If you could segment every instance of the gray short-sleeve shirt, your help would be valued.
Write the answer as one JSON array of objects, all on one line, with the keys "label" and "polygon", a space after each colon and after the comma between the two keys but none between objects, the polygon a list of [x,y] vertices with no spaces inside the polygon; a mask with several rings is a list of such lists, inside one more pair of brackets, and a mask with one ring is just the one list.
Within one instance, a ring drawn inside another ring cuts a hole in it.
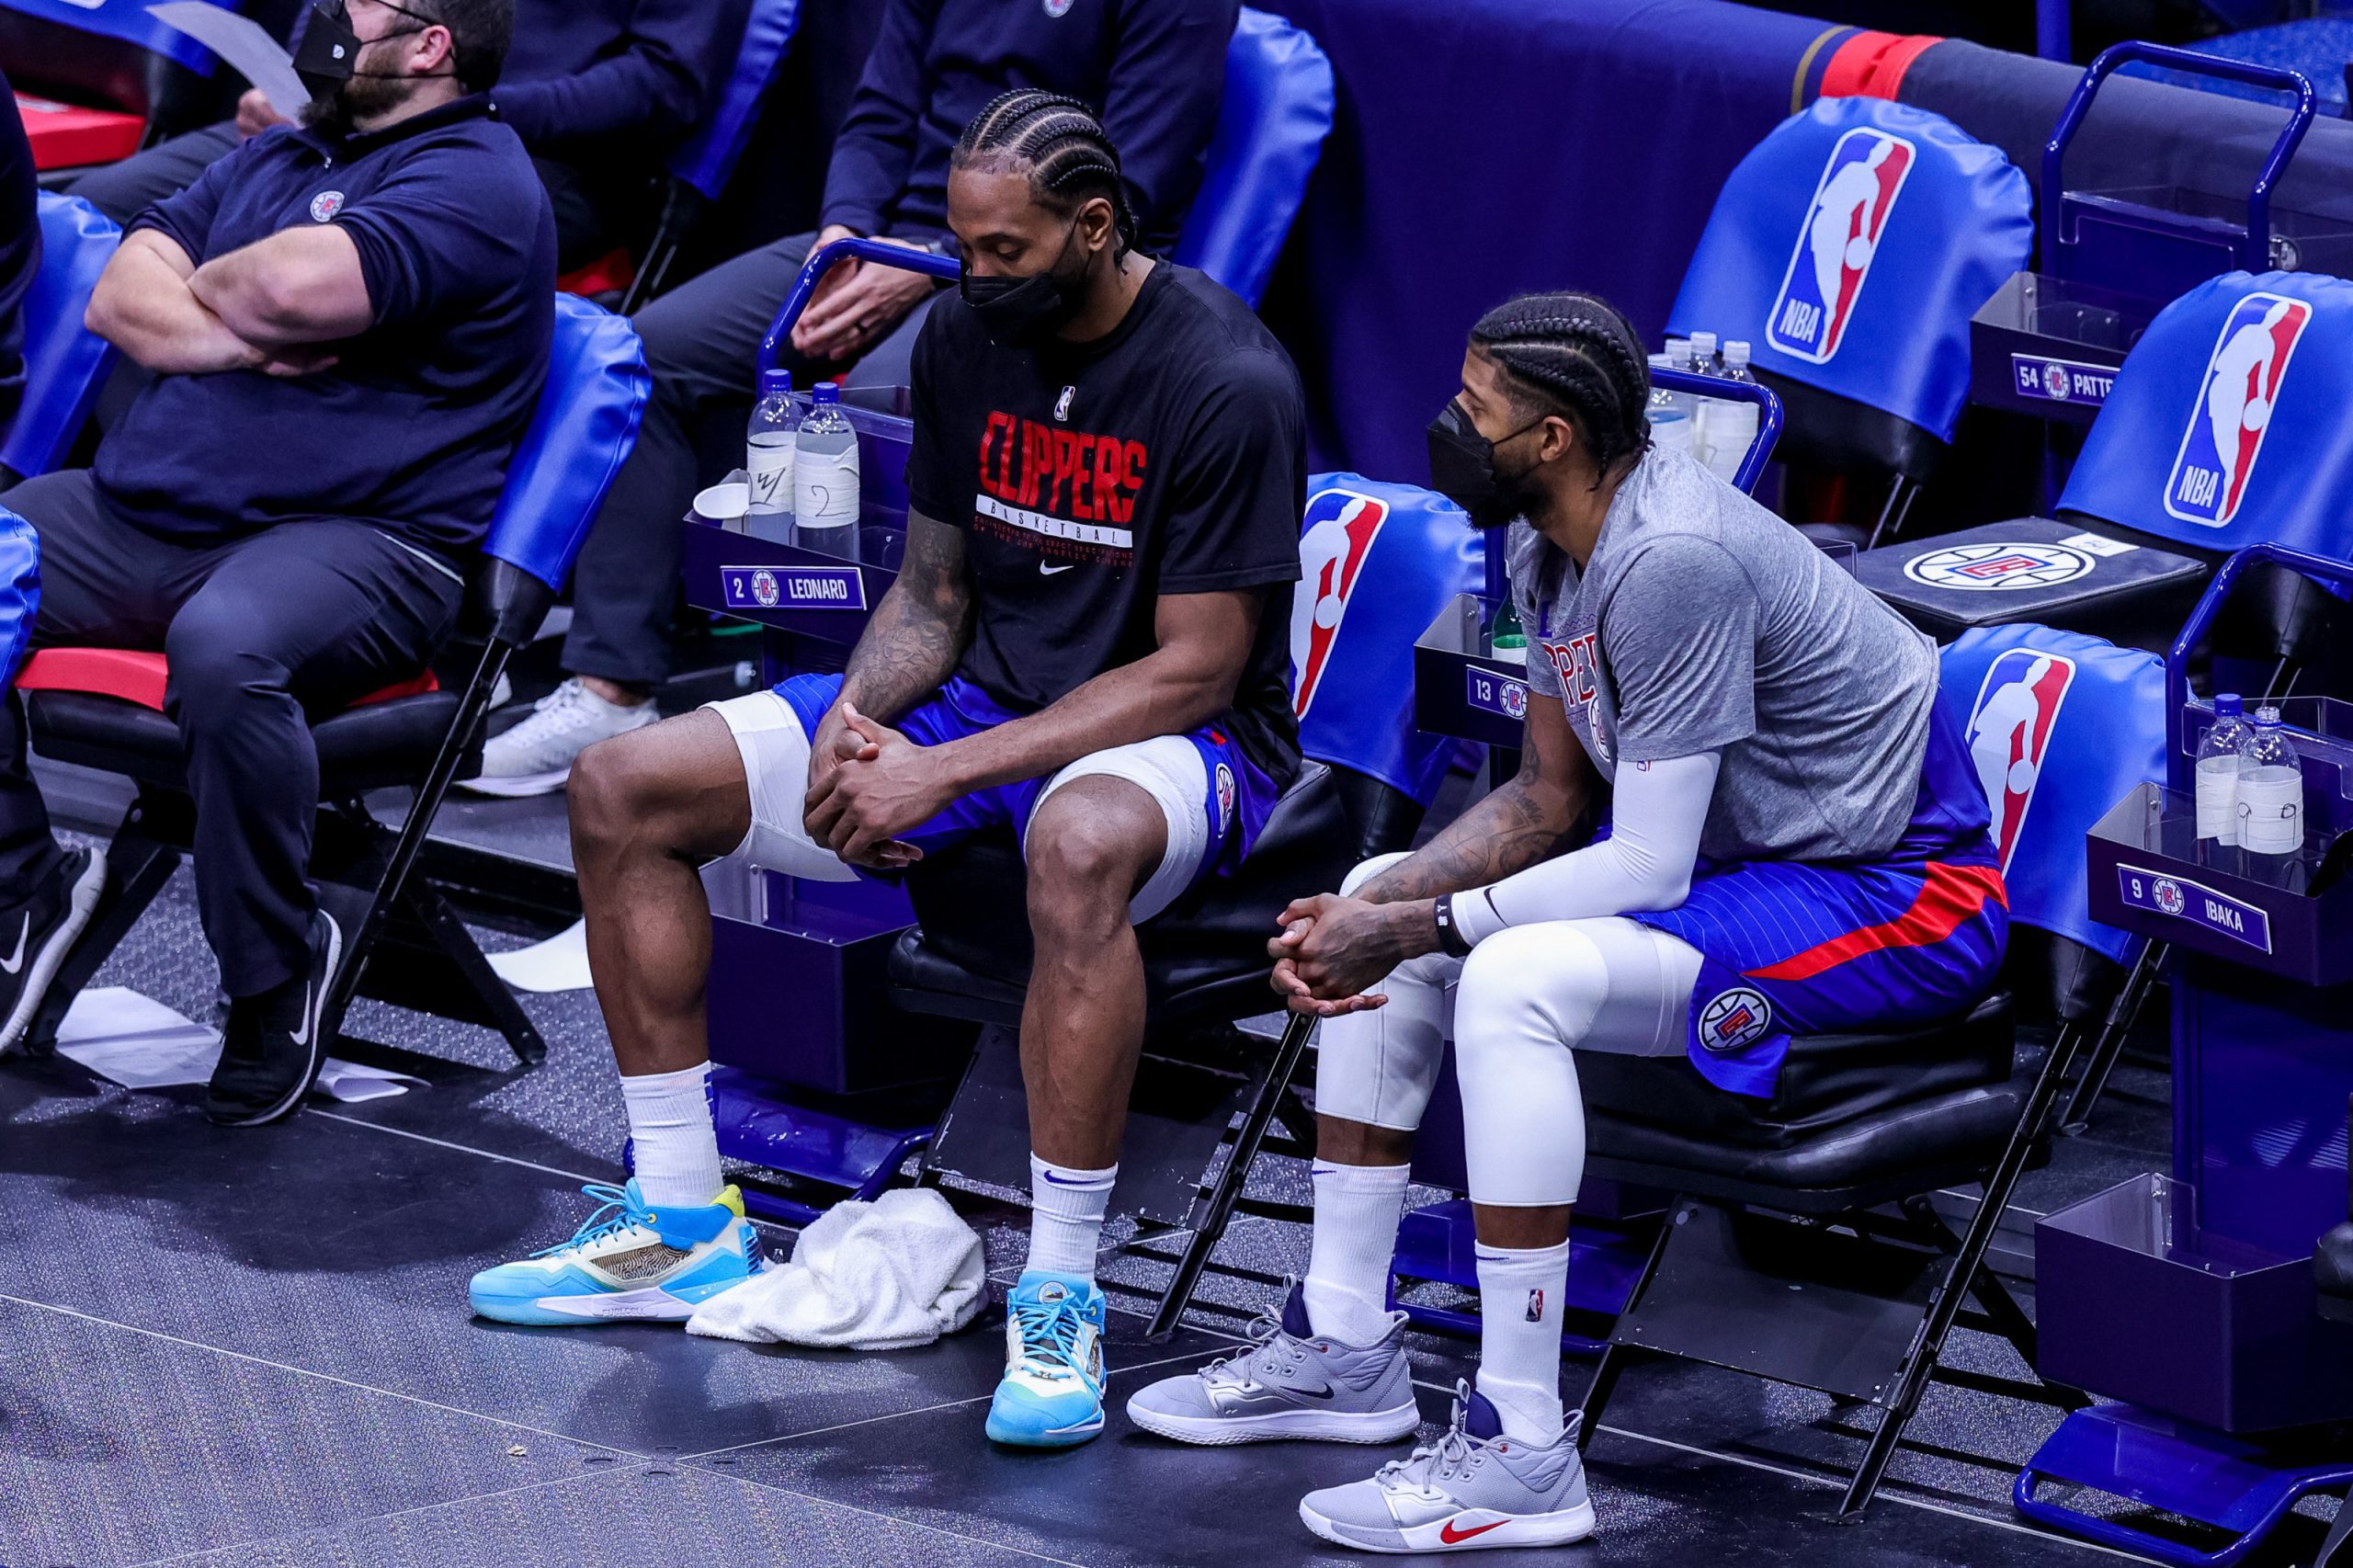
[{"label": "gray short-sleeve shirt", "polygon": [[1530,690],[1563,699],[1570,724],[1605,778],[1614,780],[1620,757],[1655,761],[1716,750],[1722,763],[1700,844],[1709,859],[1852,860],[1884,854],[1901,836],[1916,796],[1938,668],[1933,644],[1833,563],[1805,536],[1684,454],[1653,450],[1620,486],[1585,573],[1522,520],[1510,526],[1508,550],[1514,597],[1530,640]]}]

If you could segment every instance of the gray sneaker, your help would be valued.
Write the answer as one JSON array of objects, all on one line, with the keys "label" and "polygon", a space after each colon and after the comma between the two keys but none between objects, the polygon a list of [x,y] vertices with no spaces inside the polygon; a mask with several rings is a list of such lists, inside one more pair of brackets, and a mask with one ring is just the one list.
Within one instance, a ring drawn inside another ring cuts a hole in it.
[{"label": "gray sneaker", "polygon": [[572,676],[538,702],[531,716],[483,743],[482,772],[474,778],[460,781],[461,788],[482,794],[513,798],[551,793],[565,787],[574,759],[594,743],[658,722],[659,711],[652,699],[634,705],[614,705],[589,692],[579,678]]},{"label": "gray sneaker", "polygon": [[1255,1326],[1250,1348],[1189,1374],[1157,1381],[1131,1397],[1126,1411],[1136,1426],[1161,1436],[1195,1444],[1220,1445],[1293,1437],[1361,1443],[1391,1442],[1414,1433],[1419,1423],[1403,1343],[1404,1313],[1394,1314],[1388,1334],[1371,1346],[1352,1346],[1313,1333],[1300,1287],[1294,1283],[1280,1312],[1265,1312]]},{"label": "gray sneaker", "polygon": [[1572,1414],[1563,1437],[1552,1446],[1535,1449],[1503,1437],[1498,1415],[1491,1403],[1465,1382],[1459,1384],[1451,1426],[1434,1446],[1416,1449],[1409,1460],[1387,1464],[1368,1481],[1312,1493],[1300,1504],[1301,1519],[1315,1535],[1335,1543],[1377,1552],[1396,1553],[1561,1545],[1584,1540],[1596,1527],[1574,1438],[1580,1417]]}]

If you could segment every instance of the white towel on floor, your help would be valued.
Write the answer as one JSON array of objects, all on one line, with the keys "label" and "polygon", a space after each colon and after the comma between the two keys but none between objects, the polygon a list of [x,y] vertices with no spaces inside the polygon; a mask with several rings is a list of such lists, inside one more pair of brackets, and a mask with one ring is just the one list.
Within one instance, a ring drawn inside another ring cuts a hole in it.
[{"label": "white towel on floor", "polygon": [[703,1303],[688,1323],[689,1333],[756,1343],[780,1342],[826,1348],[892,1349],[922,1346],[968,1324],[986,1301],[986,1280],[982,1240],[934,1189],[895,1189],[871,1203],[844,1200],[802,1232],[791,1260]]}]

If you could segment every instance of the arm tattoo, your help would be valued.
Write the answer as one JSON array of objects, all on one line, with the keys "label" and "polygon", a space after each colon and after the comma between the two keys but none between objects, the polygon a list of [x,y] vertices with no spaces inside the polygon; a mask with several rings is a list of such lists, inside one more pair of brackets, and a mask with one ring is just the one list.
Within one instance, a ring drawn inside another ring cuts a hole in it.
[{"label": "arm tattoo", "polygon": [[893,722],[949,679],[972,632],[972,603],[962,530],[913,512],[909,517],[905,556],[895,582],[876,608],[849,661],[842,689],[844,698],[881,722]]},{"label": "arm tattoo", "polygon": [[1363,886],[1355,896],[1374,903],[1409,902],[1484,886],[1553,857],[1569,843],[1582,813],[1579,797],[1545,779],[1536,748],[1525,750],[1519,773],[1456,819],[1427,846]]}]

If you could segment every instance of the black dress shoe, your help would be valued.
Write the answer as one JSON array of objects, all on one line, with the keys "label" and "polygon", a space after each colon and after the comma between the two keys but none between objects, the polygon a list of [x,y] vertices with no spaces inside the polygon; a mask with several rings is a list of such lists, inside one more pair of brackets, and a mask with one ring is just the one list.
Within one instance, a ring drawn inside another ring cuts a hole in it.
[{"label": "black dress shoe", "polygon": [[291,1114],[313,1083],[326,1056],[320,1025],[323,1005],[340,956],[341,934],[335,921],[322,909],[315,913],[311,937],[312,957],[308,972],[265,994],[231,1001],[222,1055],[209,1086],[204,1110],[211,1120],[224,1126],[260,1126]]}]

